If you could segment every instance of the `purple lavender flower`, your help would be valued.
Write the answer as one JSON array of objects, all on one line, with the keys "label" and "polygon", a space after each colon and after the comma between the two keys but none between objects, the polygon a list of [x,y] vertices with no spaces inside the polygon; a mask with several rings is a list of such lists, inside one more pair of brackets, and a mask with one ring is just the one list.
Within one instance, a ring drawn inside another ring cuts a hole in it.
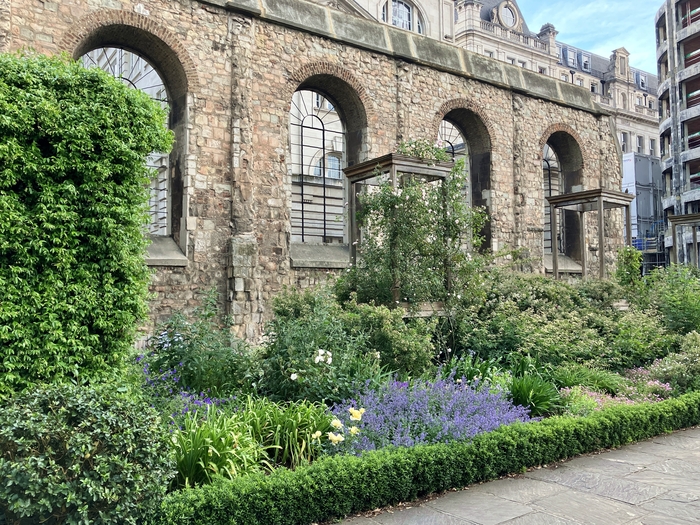
[{"label": "purple lavender flower", "polygon": [[[345,440],[335,450],[356,453],[392,445],[409,447],[414,445],[467,440],[480,433],[491,431],[502,425],[518,421],[530,421],[527,410],[522,407],[516,407],[500,392],[492,392],[485,388],[478,390],[468,385],[465,379],[460,385],[450,378],[432,381],[417,380],[410,384],[394,380],[375,391],[368,391],[333,407],[332,412],[343,424],[345,429],[357,426],[356,434],[345,436]],[[350,419],[352,409],[366,409],[360,421]]]}]

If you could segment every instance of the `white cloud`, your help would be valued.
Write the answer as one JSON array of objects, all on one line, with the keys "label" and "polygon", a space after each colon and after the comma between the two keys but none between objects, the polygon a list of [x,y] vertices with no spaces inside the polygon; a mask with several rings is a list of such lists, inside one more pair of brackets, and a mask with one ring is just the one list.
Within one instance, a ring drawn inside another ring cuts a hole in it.
[{"label": "white cloud", "polygon": [[552,23],[559,32],[558,40],[608,58],[613,50],[622,47],[626,48],[631,54],[630,60],[631,66],[656,73],[656,58],[654,21],[656,13],[662,4],[662,0],[617,0],[605,2],[586,0],[519,0],[518,4],[526,22],[531,30],[537,32],[544,23]]}]

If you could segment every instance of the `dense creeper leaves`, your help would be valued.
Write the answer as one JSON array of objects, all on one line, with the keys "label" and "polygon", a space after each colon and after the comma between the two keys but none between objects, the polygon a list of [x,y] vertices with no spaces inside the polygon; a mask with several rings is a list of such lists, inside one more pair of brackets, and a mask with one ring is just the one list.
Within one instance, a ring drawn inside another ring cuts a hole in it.
[{"label": "dense creeper leaves", "polygon": [[137,321],[144,316],[148,274],[144,259],[148,172],[144,162],[149,152],[169,149],[172,138],[164,126],[165,113],[143,93],[127,87],[98,69],[88,70],[66,58],[32,56],[0,55],[0,346],[3,350],[0,365],[0,398],[38,382],[92,376],[119,365],[132,340]]}]

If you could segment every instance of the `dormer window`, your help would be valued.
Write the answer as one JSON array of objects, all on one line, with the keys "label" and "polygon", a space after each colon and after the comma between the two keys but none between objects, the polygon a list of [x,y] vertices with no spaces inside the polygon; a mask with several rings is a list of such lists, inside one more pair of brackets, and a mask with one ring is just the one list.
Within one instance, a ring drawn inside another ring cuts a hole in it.
[{"label": "dormer window", "polygon": [[408,2],[401,0],[391,0],[384,4],[382,11],[382,21],[389,23],[389,9],[391,9],[391,24],[402,29],[416,32],[420,34],[424,34],[424,29],[422,21],[415,7]]}]

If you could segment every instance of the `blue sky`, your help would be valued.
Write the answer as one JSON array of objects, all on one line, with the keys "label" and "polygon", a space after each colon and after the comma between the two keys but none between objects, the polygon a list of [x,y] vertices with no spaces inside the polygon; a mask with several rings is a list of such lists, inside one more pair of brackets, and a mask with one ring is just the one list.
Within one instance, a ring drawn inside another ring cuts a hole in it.
[{"label": "blue sky", "polygon": [[630,66],[650,72],[657,73],[654,25],[655,14],[665,1],[661,0],[516,0],[530,31],[538,32],[542,25],[548,22],[553,24],[559,33],[558,40],[608,58],[613,50],[623,46],[630,52]]}]

